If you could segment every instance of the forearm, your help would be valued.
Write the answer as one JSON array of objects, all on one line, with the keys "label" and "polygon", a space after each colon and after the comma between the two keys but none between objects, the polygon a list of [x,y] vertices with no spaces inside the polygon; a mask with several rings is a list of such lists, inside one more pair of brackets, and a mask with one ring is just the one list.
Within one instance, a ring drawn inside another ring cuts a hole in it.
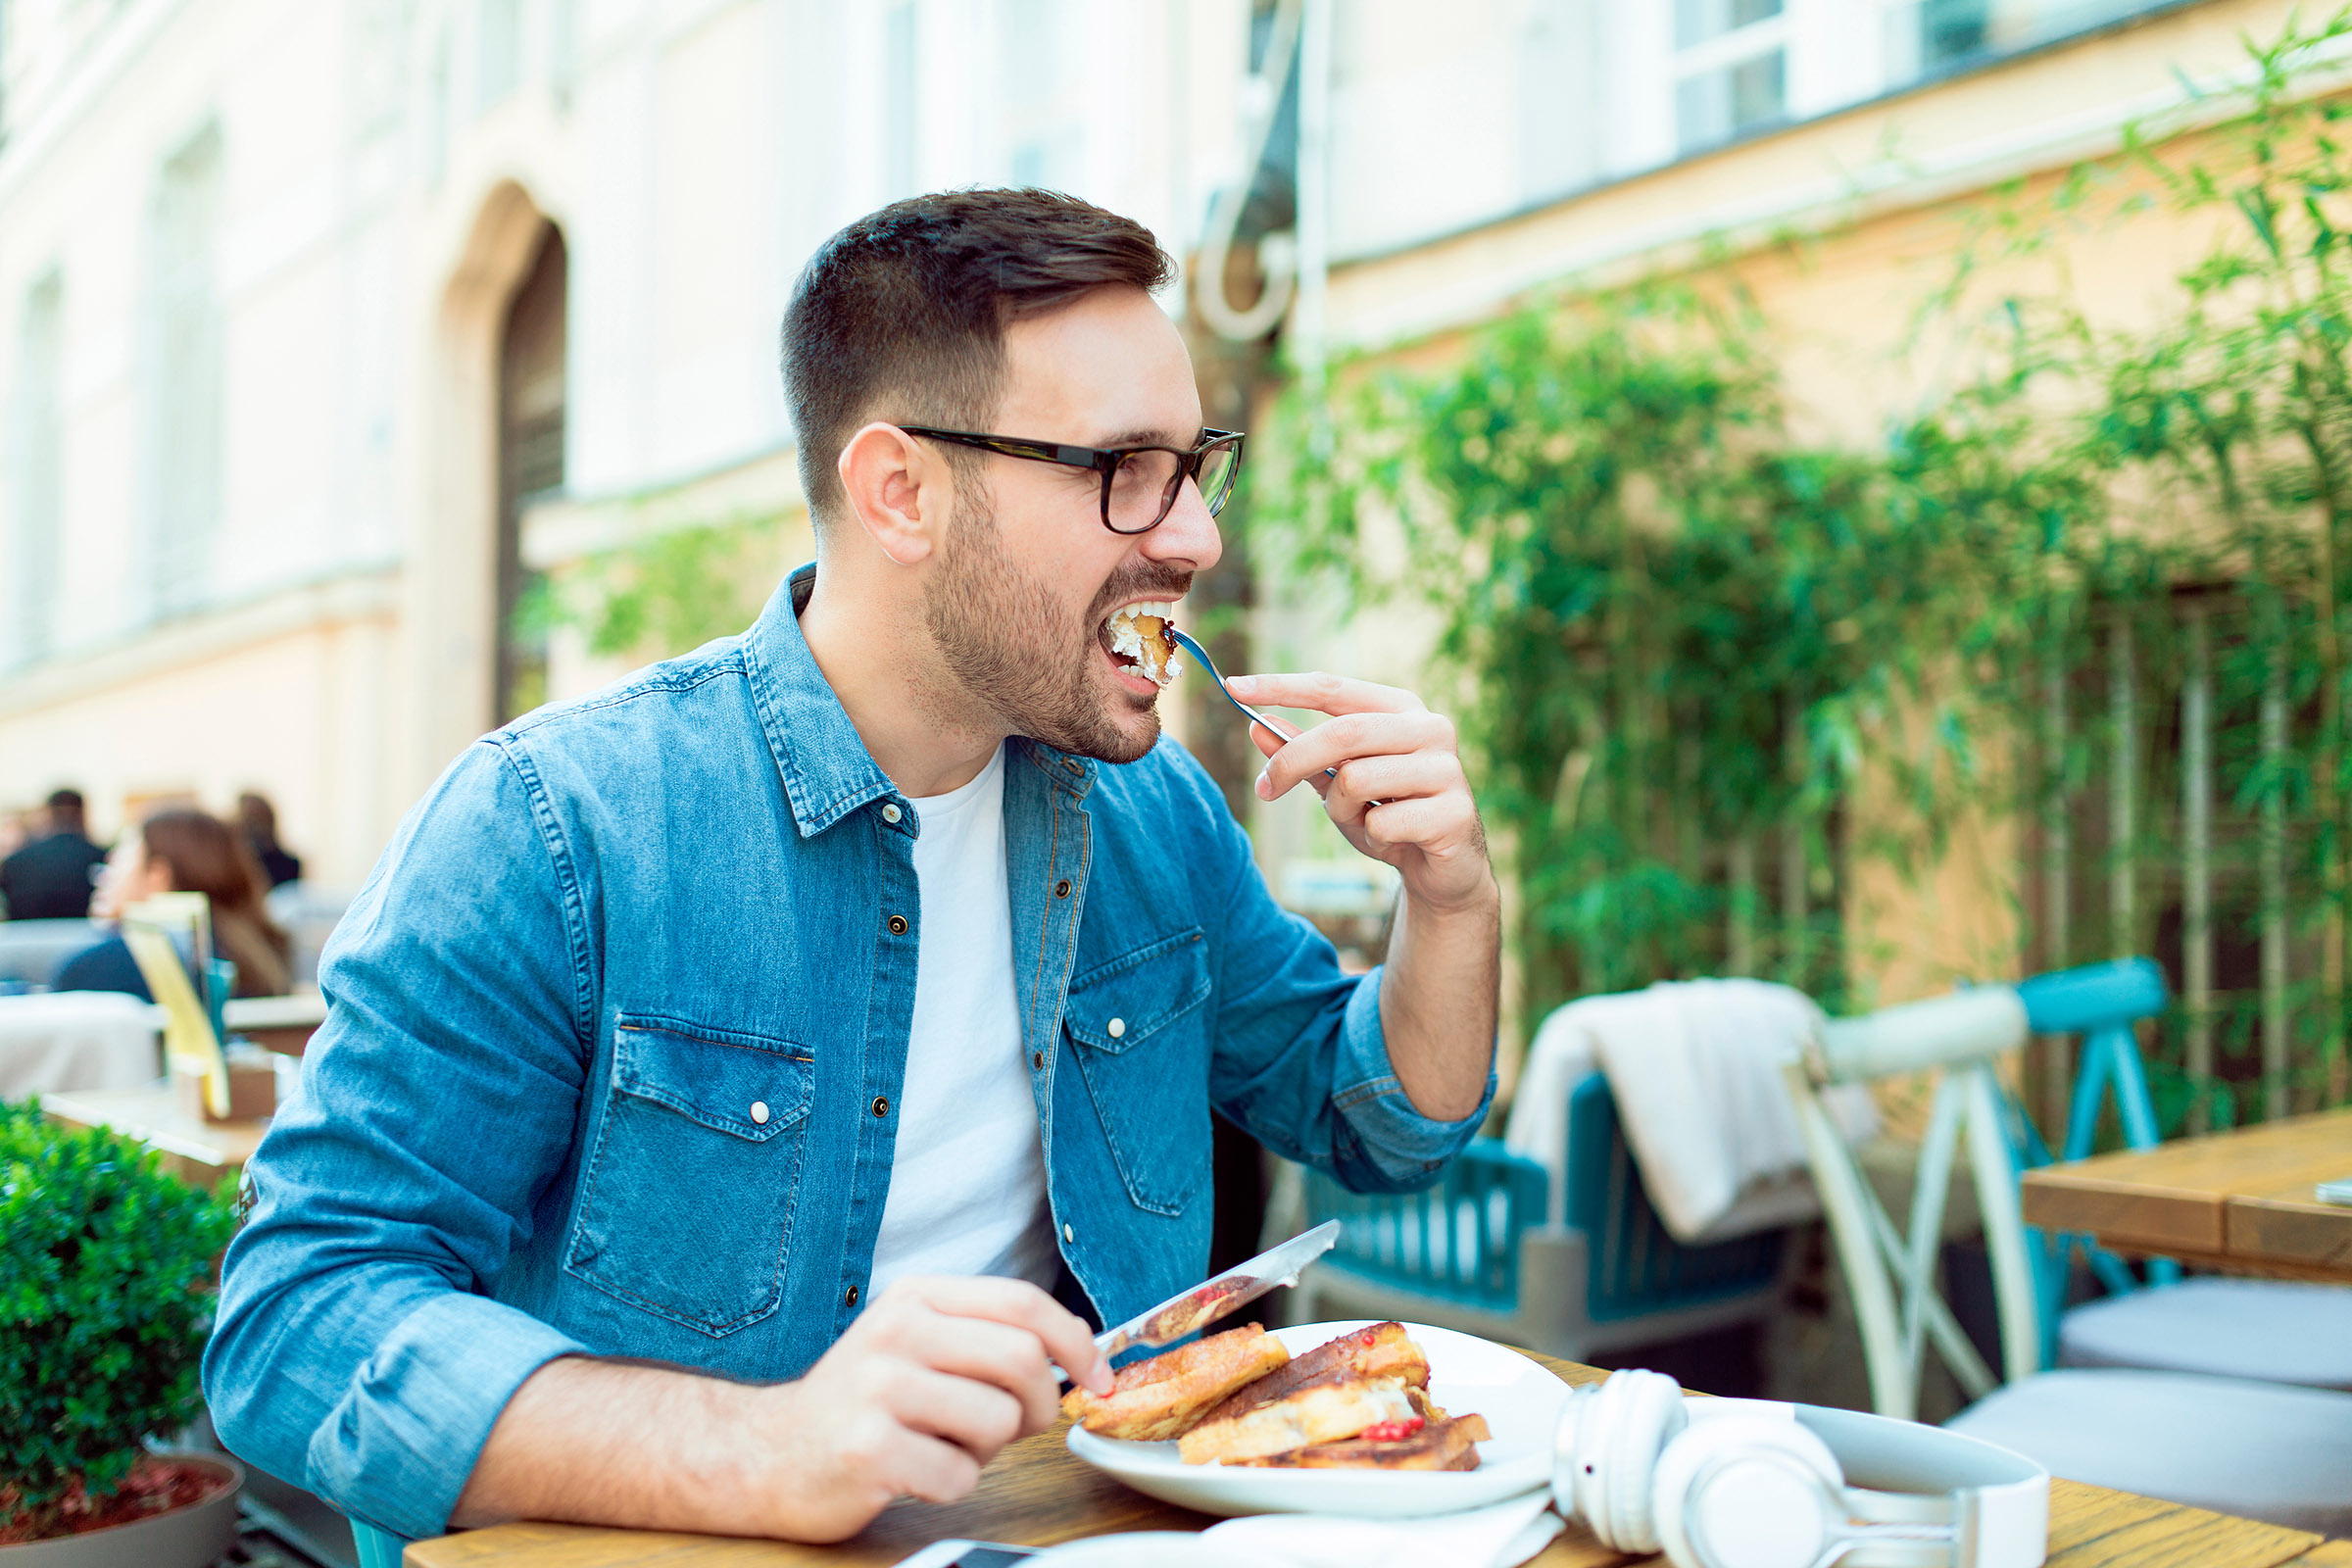
[{"label": "forearm", "polygon": [[1417,1110],[1433,1120],[1458,1120],[1478,1109],[1492,1063],[1498,1012],[1500,896],[1490,874],[1475,898],[1442,908],[1405,894],[1390,941],[1380,1004],[1382,1027],[1395,1075]]},{"label": "forearm", "polygon": [[523,1383],[499,1417],[459,1498],[452,1525],[473,1527],[521,1518],[745,1535],[765,1534],[773,1525],[747,1463],[750,1400],[763,1391],[720,1379],[640,1363],[568,1356],[547,1363]]}]

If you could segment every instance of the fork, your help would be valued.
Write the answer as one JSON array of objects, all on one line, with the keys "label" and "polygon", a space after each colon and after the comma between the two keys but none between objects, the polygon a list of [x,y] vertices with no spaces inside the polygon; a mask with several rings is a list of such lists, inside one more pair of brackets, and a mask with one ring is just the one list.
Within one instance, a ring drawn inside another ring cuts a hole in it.
[{"label": "fork", "polygon": [[[1254,724],[1262,728],[1281,744],[1287,744],[1297,737],[1297,732],[1288,732],[1262,712],[1235,697],[1206,651],[1198,640],[1170,623],[1163,623],[1166,634],[1194,657],[1200,666],[1217,685],[1227,700]],[[1325,776],[1336,779],[1336,767],[1328,767],[1323,770]]]}]

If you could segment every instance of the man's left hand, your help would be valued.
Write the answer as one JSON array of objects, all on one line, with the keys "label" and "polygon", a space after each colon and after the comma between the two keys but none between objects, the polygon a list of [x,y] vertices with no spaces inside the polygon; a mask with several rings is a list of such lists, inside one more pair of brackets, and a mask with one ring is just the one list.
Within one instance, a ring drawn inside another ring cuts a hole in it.
[{"label": "man's left hand", "polygon": [[1236,697],[1252,704],[1321,711],[1332,718],[1281,745],[1254,723],[1249,732],[1269,760],[1255,787],[1260,798],[1272,802],[1303,781],[1319,791],[1331,820],[1359,852],[1397,868],[1410,898],[1439,911],[1476,905],[1495,896],[1484,833],[1458,754],[1455,726],[1407,691],[1323,673],[1240,675],[1227,682]]}]

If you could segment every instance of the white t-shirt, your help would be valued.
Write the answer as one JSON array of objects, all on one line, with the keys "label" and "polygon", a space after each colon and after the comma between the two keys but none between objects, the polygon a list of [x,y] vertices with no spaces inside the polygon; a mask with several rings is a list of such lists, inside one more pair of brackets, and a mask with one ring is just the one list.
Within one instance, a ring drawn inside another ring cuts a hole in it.
[{"label": "white t-shirt", "polygon": [[912,800],[921,829],[912,851],[922,909],[916,985],[891,1177],[869,1278],[869,1299],[896,1277],[911,1274],[991,1275],[1023,1278],[1051,1290],[1059,1268],[1050,1214],[1039,1118],[1023,1054],[1015,988],[1003,814],[1004,752],[1003,747],[973,781],[946,795]]}]

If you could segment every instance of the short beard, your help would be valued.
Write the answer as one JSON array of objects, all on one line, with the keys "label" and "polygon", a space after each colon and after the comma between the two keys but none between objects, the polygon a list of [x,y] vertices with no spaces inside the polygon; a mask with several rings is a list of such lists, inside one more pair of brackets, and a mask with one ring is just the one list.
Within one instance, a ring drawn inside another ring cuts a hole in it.
[{"label": "short beard", "polygon": [[1103,611],[1139,588],[1135,573],[1116,573],[1077,624],[1071,623],[1047,578],[1024,569],[1004,549],[995,516],[977,499],[960,506],[951,521],[938,566],[925,583],[923,606],[925,625],[943,662],[967,700],[986,709],[1004,728],[1066,753],[1117,764],[1137,760],[1154,746],[1161,727],[1155,706],[1138,705],[1142,727],[1133,733],[1114,723],[1105,702],[1134,702],[1124,691],[1106,695],[1092,675],[1099,645],[1094,632]]}]

